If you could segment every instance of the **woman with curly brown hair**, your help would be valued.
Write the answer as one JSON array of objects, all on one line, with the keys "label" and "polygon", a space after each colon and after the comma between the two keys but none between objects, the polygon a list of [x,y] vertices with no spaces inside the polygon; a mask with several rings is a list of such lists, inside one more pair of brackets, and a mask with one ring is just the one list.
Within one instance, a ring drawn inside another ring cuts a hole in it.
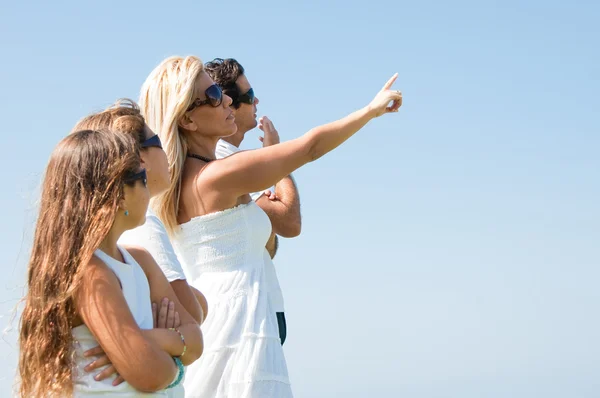
[{"label": "woman with curly brown hair", "polygon": [[[70,134],[59,143],[52,154],[43,181],[40,207],[28,269],[26,303],[20,321],[19,396],[24,397],[72,396],[79,397],[118,395],[122,397],[165,396],[164,389],[179,382],[184,366],[199,358],[203,349],[202,335],[196,322],[181,305],[160,269],[147,253],[128,251],[118,246],[117,241],[123,232],[143,224],[149,200],[145,170],[141,168],[137,144],[131,136],[112,131],[83,130]],[[102,347],[125,382],[117,386],[111,385],[116,376],[98,382],[82,368],[90,362],[82,353],[98,344]],[[179,329],[154,329],[150,301],[164,296],[173,301],[181,319]]]}]

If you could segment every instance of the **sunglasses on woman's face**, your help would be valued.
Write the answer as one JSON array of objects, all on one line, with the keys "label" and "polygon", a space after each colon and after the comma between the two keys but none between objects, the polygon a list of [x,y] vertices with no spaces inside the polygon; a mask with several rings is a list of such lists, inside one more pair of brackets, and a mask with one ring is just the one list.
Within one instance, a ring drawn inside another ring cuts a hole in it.
[{"label": "sunglasses on woman's face", "polygon": [[147,176],[146,171],[147,170],[143,169],[142,170],[129,176],[125,179],[125,184],[132,186],[138,181],[142,181],[144,187],[147,187]]},{"label": "sunglasses on woman's face", "polygon": [[162,144],[160,139],[158,135],[156,134],[151,137],[147,139],[143,142],[140,145],[142,149],[145,149],[151,147],[155,147],[163,149],[162,148]]},{"label": "sunglasses on woman's face", "polygon": [[254,104],[255,98],[254,92],[251,87],[245,94],[238,95],[237,89],[231,90],[227,90],[226,93],[228,95],[232,98],[233,101],[231,106],[238,110],[242,103],[248,104],[250,105]]},{"label": "sunglasses on woman's face", "polygon": [[213,107],[217,107],[222,104],[222,99],[223,93],[221,89],[218,85],[214,84],[205,89],[205,93],[206,99],[203,100],[199,98],[194,100],[188,108],[187,112],[191,111],[197,107],[209,104]]}]

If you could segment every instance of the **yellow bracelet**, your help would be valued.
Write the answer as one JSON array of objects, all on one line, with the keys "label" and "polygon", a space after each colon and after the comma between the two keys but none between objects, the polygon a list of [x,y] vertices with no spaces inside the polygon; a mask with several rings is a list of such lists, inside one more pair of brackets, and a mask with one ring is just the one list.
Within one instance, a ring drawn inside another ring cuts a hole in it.
[{"label": "yellow bracelet", "polygon": [[183,344],[183,350],[180,356],[178,357],[182,357],[185,355],[187,348],[185,340],[183,335],[178,328],[169,328],[169,330],[175,331],[178,333]]}]

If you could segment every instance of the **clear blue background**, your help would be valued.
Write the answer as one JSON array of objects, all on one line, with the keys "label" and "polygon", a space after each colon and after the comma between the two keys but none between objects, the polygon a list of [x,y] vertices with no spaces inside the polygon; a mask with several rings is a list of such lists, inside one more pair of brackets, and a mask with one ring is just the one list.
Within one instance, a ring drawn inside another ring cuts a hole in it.
[{"label": "clear blue background", "polygon": [[[562,397],[600,397],[600,323],[599,175],[600,4],[592,1],[458,1],[300,2],[113,2],[3,2],[0,6],[0,79],[2,210],[0,309],[4,328],[21,293],[33,230],[40,178],[51,150],[81,117],[126,96],[137,99],[140,86],[152,69],[166,56],[195,54],[207,61],[215,57],[235,57],[247,68],[247,75],[261,101],[258,114],[271,116],[283,139],[291,139],[320,124],[336,119],[366,104],[394,71],[400,74],[396,87],[404,92],[404,105],[399,112],[373,121],[338,150],[294,173],[300,188],[304,223],[301,237],[283,241],[276,263],[285,295],[289,329],[285,352],[296,397]],[[18,355],[14,329],[0,343],[0,396],[9,396]],[[258,131],[248,133],[244,148],[258,147]]]}]

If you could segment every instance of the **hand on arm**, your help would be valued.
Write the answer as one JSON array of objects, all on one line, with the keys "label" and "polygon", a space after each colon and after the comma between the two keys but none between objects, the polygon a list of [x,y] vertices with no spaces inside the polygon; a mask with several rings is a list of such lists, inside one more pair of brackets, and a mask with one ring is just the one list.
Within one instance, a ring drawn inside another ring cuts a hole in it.
[{"label": "hand on arm", "polygon": [[[160,268],[149,253],[142,248],[131,247],[127,249],[140,265],[147,276],[150,287],[151,300],[156,302],[165,297],[174,302],[175,310],[179,313],[181,324],[178,329],[185,338],[186,348],[185,355],[180,358],[184,365],[189,365],[199,358],[203,351],[203,340],[201,331],[197,322],[182,305]],[[155,341],[163,349],[173,356],[179,356],[183,351],[183,345],[179,333],[176,331],[165,329],[154,329],[144,331],[145,336]]]},{"label": "hand on arm", "polygon": [[76,308],[79,315],[95,337],[112,364],[121,377],[138,390],[148,392],[157,391],[163,389],[173,380],[177,373],[177,368],[171,356],[151,340],[146,337],[135,321],[124,298],[119,281],[111,269],[94,256],[89,265],[89,270],[81,288],[76,294]]},{"label": "hand on arm", "polygon": [[[100,345],[85,352],[84,356],[89,358],[97,357],[83,369],[87,372],[92,372],[99,368],[105,366],[107,367],[93,377],[97,381],[101,381],[117,373],[117,377],[113,380],[112,385],[116,386],[125,381],[123,377],[119,375],[116,369]],[[155,328],[178,328],[180,324],[179,312],[175,311],[173,302],[166,298],[162,300],[160,309],[158,309],[156,303],[152,303],[153,324]]]}]

